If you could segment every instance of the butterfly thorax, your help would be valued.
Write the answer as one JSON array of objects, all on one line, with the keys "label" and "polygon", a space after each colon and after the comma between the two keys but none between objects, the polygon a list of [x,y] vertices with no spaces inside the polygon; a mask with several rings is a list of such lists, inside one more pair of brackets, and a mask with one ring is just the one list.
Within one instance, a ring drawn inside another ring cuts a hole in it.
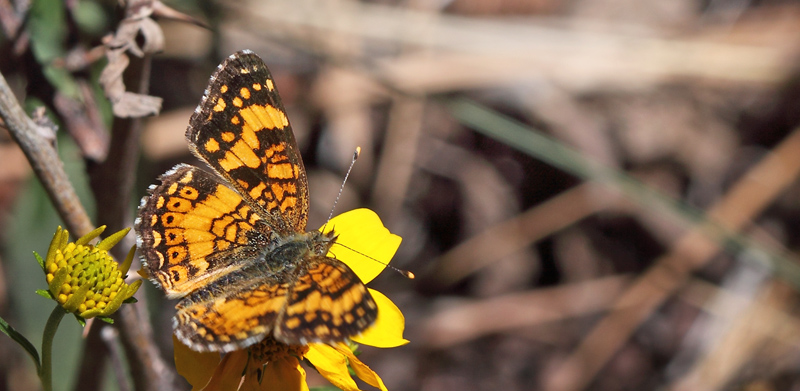
[{"label": "butterfly thorax", "polygon": [[265,265],[273,274],[278,275],[285,273],[292,273],[299,267],[305,266],[309,259],[318,256],[324,257],[336,239],[332,231],[326,234],[318,231],[312,231],[308,232],[299,232],[284,236],[274,239],[266,249],[263,258]]}]

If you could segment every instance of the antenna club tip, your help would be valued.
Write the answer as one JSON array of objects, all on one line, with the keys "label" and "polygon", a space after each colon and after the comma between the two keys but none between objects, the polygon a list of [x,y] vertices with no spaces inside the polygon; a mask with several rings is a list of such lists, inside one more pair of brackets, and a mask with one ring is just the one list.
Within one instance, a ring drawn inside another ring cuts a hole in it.
[{"label": "antenna club tip", "polygon": [[360,146],[357,146],[353,156],[353,160],[355,160],[360,156],[361,150]]},{"label": "antenna club tip", "polygon": [[415,275],[414,273],[409,271],[405,271],[404,275],[409,279],[415,279]]}]

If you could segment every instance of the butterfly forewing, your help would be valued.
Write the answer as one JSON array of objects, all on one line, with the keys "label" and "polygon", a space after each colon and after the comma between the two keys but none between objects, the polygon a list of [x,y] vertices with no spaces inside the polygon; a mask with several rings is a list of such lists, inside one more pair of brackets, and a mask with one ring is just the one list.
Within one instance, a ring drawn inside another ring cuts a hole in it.
[{"label": "butterfly forewing", "polygon": [[204,160],[263,212],[270,226],[275,230],[284,233],[305,231],[308,211],[308,198],[306,173],[284,108],[268,69],[261,59],[253,53],[241,53],[224,61],[212,78],[202,102],[192,117],[186,135],[190,142],[190,147],[197,156]]},{"label": "butterfly forewing", "polygon": [[254,228],[260,218],[242,198],[214,175],[189,165],[178,165],[160,177],[161,185],[151,187],[151,195],[143,199],[136,225],[139,240],[138,244],[150,276],[170,297],[180,297],[202,288],[217,278],[241,267],[239,260],[253,259],[259,251],[259,242],[266,242],[267,238]]}]

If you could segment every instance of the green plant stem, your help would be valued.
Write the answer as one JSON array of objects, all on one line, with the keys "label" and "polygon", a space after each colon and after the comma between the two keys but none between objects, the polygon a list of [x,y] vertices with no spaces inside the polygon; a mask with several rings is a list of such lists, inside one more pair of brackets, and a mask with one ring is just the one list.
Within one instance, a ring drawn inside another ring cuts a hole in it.
[{"label": "green plant stem", "polygon": [[56,306],[48,319],[44,329],[42,341],[42,347],[41,351],[42,357],[42,363],[39,375],[42,383],[42,387],[44,391],[52,391],[52,348],[54,337],[61,320],[67,312],[60,306]]}]

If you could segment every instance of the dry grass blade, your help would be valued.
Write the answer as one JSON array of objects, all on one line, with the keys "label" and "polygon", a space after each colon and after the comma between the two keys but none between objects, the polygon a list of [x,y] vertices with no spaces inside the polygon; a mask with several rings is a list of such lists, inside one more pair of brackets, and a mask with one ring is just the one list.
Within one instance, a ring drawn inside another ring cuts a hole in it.
[{"label": "dry grass blade", "polygon": [[[719,244],[709,239],[703,232],[702,228],[696,228],[684,235],[667,255],[663,256],[627,290],[614,306],[614,311],[601,320],[566,361],[549,376],[547,390],[581,390],[588,384],[641,323],[684,283],[689,274],[701,266],[720,249]],[[744,175],[728,194],[708,211],[708,218],[731,231],[740,230],[777,197],[800,173],[800,130],[795,130],[769,155]]]},{"label": "dry grass blade", "polygon": [[443,289],[456,283],[478,270],[519,251],[523,248],[540,239],[571,225],[608,207],[607,199],[615,197],[606,193],[596,184],[585,184],[564,192],[550,200],[520,214],[512,219],[489,228],[478,235],[463,242],[443,255],[434,263],[436,267],[431,277],[439,288]]},{"label": "dry grass blade", "polygon": [[415,156],[423,126],[423,114],[425,103],[423,99],[398,97],[394,100],[387,129],[386,144],[392,146],[384,151],[379,164],[372,196],[378,210],[390,226],[397,218],[397,214],[401,212],[401,207],[413,175],[415,166]]},{"label": "dry grass blade", "polygon": [[[659,212],[693,230],[694,234],[709,236],[715,242],[730,246],[729,250],[738,251],[742,247],[766,253],[779,276],[800,286],[800,268],[797,263],[783,255],[784,249],[771,242],[763,241],[758,242],[736,233],[742,223],[741,218],[749,212],[748,208],[738,209],[724,206],[726,219],[718,218],[716,207],[706,214],[688,204],[667,196],[648,186],[624,172],[604,164],[580,153],[569,146],[541,132],[537,131],[487,108],[467,100],[456,100],[450,104],[453,114],[465,124],[486,135],[583,179],[599,182],[619,191],[651,212]],[[796,169],[791,161],[784,165],[780,159],[792,159],[779,156],[777,162],[773,155],[767,168],[748,175],[752,181],[771,181],[773,176],[784,178]],[[738,203],[748,199],[759,200],[765,193],[753,194],[761,190],[758,185],[750,186],[735,187],[732,202]],[[757,261],[746,256],[745,260]]]},{"label": "dry grass blade", "polygon": [[[595,280],[507,295],[457,304],[432,316],[422,325],[426,345],[435,349],[443,349],[487,335],[549,322],[553,322],[607,310],[629,282],[629,277],[621,276],[614,276]],[[496,320],[503,319],[502,323]]]}]

